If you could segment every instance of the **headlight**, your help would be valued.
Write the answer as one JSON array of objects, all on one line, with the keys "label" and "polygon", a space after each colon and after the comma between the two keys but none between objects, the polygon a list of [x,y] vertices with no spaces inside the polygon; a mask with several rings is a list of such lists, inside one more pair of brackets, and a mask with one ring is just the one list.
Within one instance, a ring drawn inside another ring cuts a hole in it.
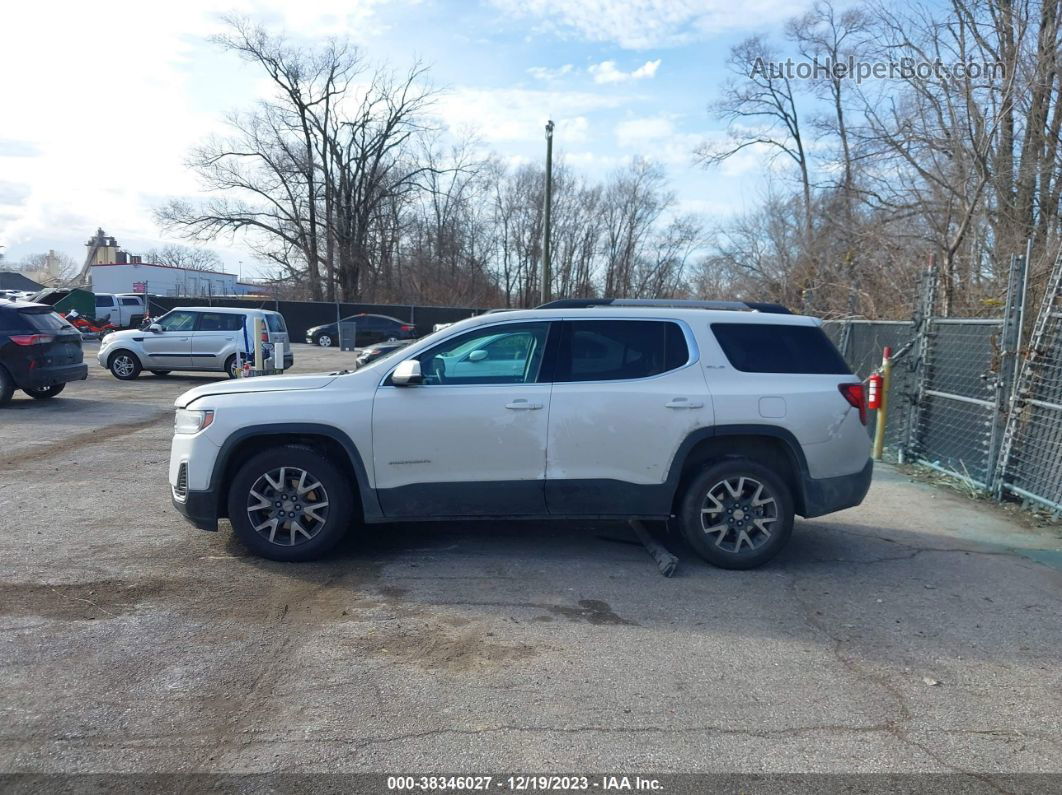
[{"label": "headlight", "polygon": [[175,434],[195,434],[205,429],[212,423],[214,416],[213,410],[196,410],[178,409],[175,416],[174,429]]}]

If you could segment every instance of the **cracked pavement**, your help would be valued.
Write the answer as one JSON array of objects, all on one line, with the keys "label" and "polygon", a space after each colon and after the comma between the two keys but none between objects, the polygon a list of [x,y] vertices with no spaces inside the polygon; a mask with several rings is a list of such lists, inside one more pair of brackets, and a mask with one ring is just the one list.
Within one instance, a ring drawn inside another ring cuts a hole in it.
[{"label": "cracked pavement", "polygon": [[[677,577],[665,580],[624,524],[476,523],[369,527],[323,563],[279,564],[248,557],[223,528],[212,535],[187,526],[170,507],[166,479],[172,398],[209,376],[142,377],[131,385],[114,380],[91,361],[89,378],[49,404],[19,398],[0,414],[0,516],[0,772],[154,772],[158,771],[423,772],[721,771],[732,772],[1059,772],[1062,768],[1062,623],[1062,544],[1057,529],[1028,530],[997,509],[879,468],[864,506],[797,525],[790,546],[773,564],[750,573],[712,570],[671,537],[664,540],[682,560]],[[296,346],[297,372],[344,366],[351,355]]]}]

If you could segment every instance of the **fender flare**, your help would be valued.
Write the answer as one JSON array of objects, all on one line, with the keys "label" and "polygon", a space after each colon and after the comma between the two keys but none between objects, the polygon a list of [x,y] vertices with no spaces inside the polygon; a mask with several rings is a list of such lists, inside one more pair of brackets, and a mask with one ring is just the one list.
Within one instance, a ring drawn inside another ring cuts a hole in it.
[{"label": "fender flare", "polygon": [[706,440],[730,436],[757,436],[774,438],[781,441],[793,467],[795,480],[801,493],[793,495],[800,504],[804,501],[809,471],[805,455],[799,442],[791,431],[776,425],[764,424],[732,424],[700,428],[689,433],[680,445],[674,456],[666,481],[669,495],[671,500],[675,499],[685,465],[693,448],[699,443]]},{"label": "fender flare", "polygon": [[226,438],[215,460],[209,483],[209,490],[217,496],[218,502],[216,516],[222,515],[221,495],[224,485],[222,480],[235,450],[240,444],[255,437],[281,435],[323,436],[339,444],[345,452],[354,473],[364,515],[366,522],[379,521],[383,516],[375,490],[370,485],[366,468],[357,447],[345,432],[334,426],[318,423],[262,423],[241,427]]}]

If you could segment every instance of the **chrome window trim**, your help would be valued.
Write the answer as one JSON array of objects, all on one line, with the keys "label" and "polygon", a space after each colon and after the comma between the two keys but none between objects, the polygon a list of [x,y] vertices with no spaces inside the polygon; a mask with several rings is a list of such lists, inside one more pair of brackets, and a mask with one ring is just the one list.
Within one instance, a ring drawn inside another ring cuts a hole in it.
[{"label": "chrome window trim", "polygon": [[[686,341],[689,357],[686,363],[678,367],[650,376],[628,379],[604,379],[589,381],[561,381],[537,382],[518,384],[461,384],[429,385],[425,386],[470,387],[523,387],[547,384],[599,384],[645,382],[664,377],[696,365],[700,358],[700,352],[696,337],[690,325],[684,319],[665,316],[647,316],[643,317],[617,316],[610,317],[603,312],[592,317],[582,316],[544,318],[540,320],[532,318],[513,319],[497,323],[485,324],[475,329],[464,330],[439,340],[439,344],[474,330],[494,328],[505,325],[533,323],[580,322],[620,321],[641,322],[670,322],[678,325]],[[387,371],[378,383],[377,387],[407,388],[385,383],[401,361]],[[406,358],[416,358],[419,354]]]}]

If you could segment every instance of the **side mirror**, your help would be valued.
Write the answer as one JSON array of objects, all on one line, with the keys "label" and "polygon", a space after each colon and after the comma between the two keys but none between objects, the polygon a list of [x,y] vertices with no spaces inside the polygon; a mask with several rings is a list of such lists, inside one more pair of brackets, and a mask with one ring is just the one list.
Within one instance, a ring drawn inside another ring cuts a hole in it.
[{"label": "side mirror", "polygon": [[488,358],[488,352],[485,350],[479,349],[471,352],[468,358],[470,362],[477,362],[482,361]]},{"label": "side mirror", "polygon": [[393,384],[397,386],[408,386],[422,383],[422,377],[420,363],[417,359],[409,359],[400,363],[393,372],[391,378]]},{"label": "side mirror", "polygon": [[160,333],[164,330],[159,324],[155,323],[150,323],[147,328],[150,331],[154,333]]}]

